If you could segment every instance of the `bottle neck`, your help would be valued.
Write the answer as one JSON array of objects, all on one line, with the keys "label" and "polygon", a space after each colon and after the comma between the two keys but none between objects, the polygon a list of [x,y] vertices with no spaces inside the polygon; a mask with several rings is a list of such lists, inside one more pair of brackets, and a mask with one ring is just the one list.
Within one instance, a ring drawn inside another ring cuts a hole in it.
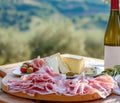
[{"label": "bottle neck", "polygon": [[110,18],[111,16],[118,17],[119,17],[119,0],[111,0],[111,5],[110,14]]},{"label": "bottle neck", "polygon": [[119,10],[115,9],[117,10],[111,10],[110,12],[110,16],[114,16],[119,17]]},{"label": "bottle neck", "polygon": [[119,10],[119,0],[111,0],[111,10]]}]

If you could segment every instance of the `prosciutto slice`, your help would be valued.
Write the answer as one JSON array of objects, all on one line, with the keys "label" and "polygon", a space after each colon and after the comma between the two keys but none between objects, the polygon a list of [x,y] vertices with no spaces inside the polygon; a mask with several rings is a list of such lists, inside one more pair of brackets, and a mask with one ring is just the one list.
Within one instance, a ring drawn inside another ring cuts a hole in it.
[{"label": "prosciutto slice", "polygon": [[73,79],[66,79],[66,76],[61,74],[54,73],[48,66],[42,66],[39,70],[39,71],[34,72],[34,73],[22,76],[19,80],[10,80],[7,82],[8,88],[10,92],[21,92],[26,93],[31,96],[35,96],[35,94],[42,94],[40,95],[50,94],[63,95],[67,96],[82,95],[97,93],[103,98],[105,98],[110,95],[113,89],[116,88],[117,88],[117,83],[113,80],[111,76],[107,75],[103,75],[95,78],[90,78],[86,77],[83,75]]}]

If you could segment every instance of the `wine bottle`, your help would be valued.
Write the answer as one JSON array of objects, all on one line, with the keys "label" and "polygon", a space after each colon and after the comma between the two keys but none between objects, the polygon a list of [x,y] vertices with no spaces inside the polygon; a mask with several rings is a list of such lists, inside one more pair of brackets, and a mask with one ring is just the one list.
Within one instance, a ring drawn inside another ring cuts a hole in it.
[{"label": "wine bottle", "polygon": [[117,65],[120,64],[120,35],[119,20],[119,0],[111,0],[111,6],[109,19],[105,34],[104,39],[104,58],[105,68],[110,68],[115,66],[113,65]]}]

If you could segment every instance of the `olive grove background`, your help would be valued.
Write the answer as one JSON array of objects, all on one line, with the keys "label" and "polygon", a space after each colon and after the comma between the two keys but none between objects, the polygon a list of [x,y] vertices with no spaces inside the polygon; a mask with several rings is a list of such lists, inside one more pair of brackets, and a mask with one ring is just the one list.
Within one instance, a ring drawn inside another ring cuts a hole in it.
[{"label": "olive grove background", "polygon": [[0,0],[0,65],[4,64],[22,61],[31,59],[36,57],[39,55],[42,57],[47,56],[53,54],[57,52],[64,53],[69,53],[86,56],[98,58],[103,58],[103,42],[104,34],[106,27],[109,15],[109,4],[104,3],[110,0],[104,0],[104,2],[101,0]]}]

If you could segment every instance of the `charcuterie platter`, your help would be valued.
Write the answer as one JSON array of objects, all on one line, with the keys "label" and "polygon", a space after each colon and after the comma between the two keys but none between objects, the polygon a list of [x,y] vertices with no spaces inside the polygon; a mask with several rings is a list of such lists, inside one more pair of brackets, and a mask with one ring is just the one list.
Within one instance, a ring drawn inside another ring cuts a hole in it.
[{"label": "charcuterie platter", "polygon": [[[111,88],[111,85],[106,85],[106,83],[109,84],[113,83],[114,85],[114,82],[110,76],[107,76],[94,78],[93,77],[87,78],[81,73],[86,69],[83,69],[84,64],[81,64],[79,68],[78,69],[78,65],[75,70],[69,69],[64,65],[64,63],[60,61],[60,58],[55,61],[56,59],[54,59],[50,57],[51,58],[46,58],[48,67],[52,68],[52,69],[41,67],[41,69],[32,73],[31,71],[28,71],[28,73],[22,73],[21,69],[23,65],[20,66],[20,70],[18,73],[16,72],[18,68],[17,68],[10,73],[7,73],[2,80],[2,90],[6,92],[7,93],[20,97],[26,98],[39,100],[56,101],[72,101],[70,102],[77,101],[87,101],[94,100],[102,98],[106,98],[107,96],[111,95],[113,87],[113,85]],[[68,66],[70,68],[74,65],[74,61],[75,62],[75,66],[79,64],[79,63],[83,63],[83,61],[81,61],[81,57],[77,56],[78,57],[72,55],[72,58],[77,59],[75,58],[80,59],[80,62],[75,61],[73,59],[72,63],[73,65],[72,66],[70,65],[69,64],[71,60],[69,62],[66,60],[66,56],[69,56],[67,55],[63,55],[64,59],[63,57],[62,59]],[[97,87],[94,85],[98,80],[99,85],[104,85],[104,89]],[[71,75],[71,71],[76,74],[79,75],[77,76]],[[86,70],[85,72],[86,74],[91,76],[91,73],[88,73]],[[40,65],[34,65],[37,66],[41,66],[41,61],[40,63],[39,61]],[[59,65],[59,69],[57,70],[56,70],[58,65]],[[101,67],[102,66],[99,62],[99,66]],[[2,72],[5,74],[3,70],[3,68],[1,72]],[[98,71],[93,71],[95,75],[95,73]],[[52,64],[53,62],[55,63],[54,65]],[[55,65],[57,62],[59,64]],[[109,89],[107,89],[108,87],[106,86],[109,86]],[[88,61],[85,63],[88,64]],[[61,74],[57,73],[60,72],[61,72]],[[43,60],[45,59],[41,59],[39,60]],[[67,77],[71,77],[71,78],[67,78]],[[35,61],[33,62],[36,62],[36,58]],[[106,92],[102,91],[105,90]],[[54,67],[55,69],[55,70],[53,69]],[[90,69],[93,70],[95,69]],[[39,79],[38,77],[39,74]],[[73,79],[72,76],[74,77]],[[102,79],[105,78],[107,79]],[[109,94],[104,94],[107,93]],[[52,59],[52,63],[51,62]]]},{"label": "charcuterie platter", "polygon": [[[100,99],[101,97],[97,94],[92,95],[88,94],[88,95],[84,95],[80,96],[80,95],[71,96],[67,96],[61,95],[51,94],[43,95],[37,94],[34,96],[30,96],[25,93],[20,92],[14,93],[12,93],[8,91],[8,86],[7,88],[6,82],[10,79],[20,79],[16,77],[15,78],[12,74],[8,74],[3,78],[2,83],[2,89],[6,92],[13,95],[25,98],[34,99],[40,100],[53,101],[86,101]],[[88,98],[85,97],[87,96]]]}]

